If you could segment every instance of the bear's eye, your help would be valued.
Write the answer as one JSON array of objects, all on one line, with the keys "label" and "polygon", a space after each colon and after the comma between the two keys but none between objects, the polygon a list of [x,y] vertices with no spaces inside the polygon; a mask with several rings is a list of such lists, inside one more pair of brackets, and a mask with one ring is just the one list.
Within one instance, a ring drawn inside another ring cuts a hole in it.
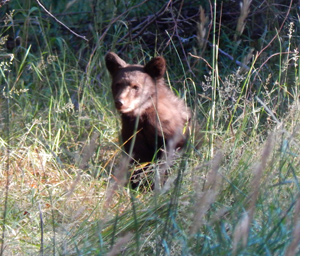
[{"label": "bear's eye", "polygon": [[138,89],[140,88],[136,85],[132,85],[132,87],[131,88],[136,91],[140,90]]}]

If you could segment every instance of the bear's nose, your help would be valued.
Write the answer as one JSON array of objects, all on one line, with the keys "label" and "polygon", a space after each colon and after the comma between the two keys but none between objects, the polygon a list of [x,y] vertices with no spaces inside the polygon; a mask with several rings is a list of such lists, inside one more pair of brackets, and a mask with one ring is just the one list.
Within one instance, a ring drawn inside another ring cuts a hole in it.
[{"label": "bear's nose", "polygon": [[119,109],[122,107],[123,103],[121,100],[116,100],[115,103],[116,108]]}]

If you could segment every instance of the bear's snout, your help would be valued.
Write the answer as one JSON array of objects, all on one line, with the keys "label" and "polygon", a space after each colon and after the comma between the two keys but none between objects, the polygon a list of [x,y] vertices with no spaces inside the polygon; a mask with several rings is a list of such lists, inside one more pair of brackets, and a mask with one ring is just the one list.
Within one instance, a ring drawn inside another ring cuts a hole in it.
[{"label": "bear's snout", "polygon": [[123,106],[123,101],[119,99],[118,99],[116,100],[115,101],[115,106],[118,110],[122,108],[121,107]]}]

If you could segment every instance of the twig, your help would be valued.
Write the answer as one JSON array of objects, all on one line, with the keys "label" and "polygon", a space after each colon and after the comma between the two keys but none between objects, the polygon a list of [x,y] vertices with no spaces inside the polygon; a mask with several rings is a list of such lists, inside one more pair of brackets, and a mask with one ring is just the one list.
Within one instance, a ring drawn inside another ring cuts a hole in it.
[{"label": "twig", "polygon": [[269,47],[273,41],[277,38],[285,23],[289,15],[291,8],[293,0],[291,0],[288,9],[286,16],[281,25],[279,29],[276,34],[271,40],[258,54],[257,58],[261,55],[263,51]]},{"label": "twig", "polygon": [[[171,39],[175,35],[177,37],[183,53],[185,60],[187,60],[187,56],[187,55],[184,48],[181,38],[179,34],[178,23],[179,16],[181,15],[182,8],[184,1],[181,1],[178,12],[176,16],[178,18],[175,18],[174,14],[171,7],[170,12],[171,13],[174,24],[174,31],[173,31]],[[197,77],[196,76],[193,71],[191,67],[189,62],[187,61],[186,62],[186,63],[188,67],[189,71],[193,76],[193,77]]]},{"label": "twig", "polygon": [[173,0],[169,0],[168,3],[164,4],[160,10],[156,13],[154,15],[150,15],[141,23],[130,31],[124,36],[120,39],[119,39],[117,43],[121,43],[124,40],[132,33],[138,30],[139,27],[143,26],[139,31],[138,33],[133,36],[131,40],[135,39],[136,38],[142,34],[148,26],[150,26],[152,23],[166,12],[169,6],[169,5],[172,1]]},{"label": "twig", "polygon": [[260,66],[256,71],[255,77],[254,77],[253,81],[255,81],[256,77],[259,73],[259,72],[262,68],[272,57],[284,54],[291,54],[295,52],[290,51],[288,52],[281,52],[273,54],[266,59]]},{"label": "twig", "polygon": [[91,63],[93,57],[96,51],[100,45],[100,44],[107,34],[107,33],[112,25],[116,22],[123,16],[125,15],[132,10],[138,7],[139,7],[149,1],[150,0],[145,0],[139,3],[134,6],[131,7],[127,10],[112,20],[102,34],[99,38],[99,39],[95,47],[91,53],[90,56],[88,63],[86,67],[86,73],[88,73],[88,70]]},{"label": "twig", "polygon": [[90,41],[84,36],[82,36],[78,34],[72,30],[67,26],[59,20],[45,8],[45,6],[38,0],[36,0],[39,6],[52,18],[61,25],[65,28],[70,32],[76,36],[88,42]]},{"label": "twig", "polygon": [[189,52],[188,54],[192,57],[203,60],[208,66],[212,71],[213,69],[213,67],[209,64],[207,60],[206,60],[202,57],[194,55]]},{"label": "twig", "polygon": [[[277,38],[281,31],[285,23],[288,18],[291,8],[293,0],[291,0],[289,5],[288,10],[286,14],[286,16],[283,21],[279,29],[276,34],[266,46],[257,54],[256,59],[261,55],[263,51],[267,49],[276,38]],[[260,67],[256,73],[253,79],[253,82],[254,82],[261,69],[267,62],[270,58],[276,55],[281,54],[288,54],[291,52],[286,52],[284,53],[278,53],[274,54],[267,58],[267,59]],[[250,87],[251,90],[253,83],[252,83]]]}]

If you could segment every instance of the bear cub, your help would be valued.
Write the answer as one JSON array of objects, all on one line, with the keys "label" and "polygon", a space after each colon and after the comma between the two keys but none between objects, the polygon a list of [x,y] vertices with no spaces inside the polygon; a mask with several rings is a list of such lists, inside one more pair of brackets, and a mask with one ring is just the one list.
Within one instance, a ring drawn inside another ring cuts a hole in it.
[{"label": "bear cub", "polygon": [[128,64],[113,52],[108,52],[105,58],[106,64],[112,78],[112,92],[116,109],[120,112],[121,116],[122,126],[121,135],[125,150],[136,162],[150,162],[154,159],[163,157],[163,151],[168,151],[168,149],[177,149],[183,147],[188,136],[190,125],[191,112],[182,99],[178,98],[166,85],[164,80],[164,76],[166,69],[166,60],[162,57],[156,57],[149,61],[145,66]]}]

